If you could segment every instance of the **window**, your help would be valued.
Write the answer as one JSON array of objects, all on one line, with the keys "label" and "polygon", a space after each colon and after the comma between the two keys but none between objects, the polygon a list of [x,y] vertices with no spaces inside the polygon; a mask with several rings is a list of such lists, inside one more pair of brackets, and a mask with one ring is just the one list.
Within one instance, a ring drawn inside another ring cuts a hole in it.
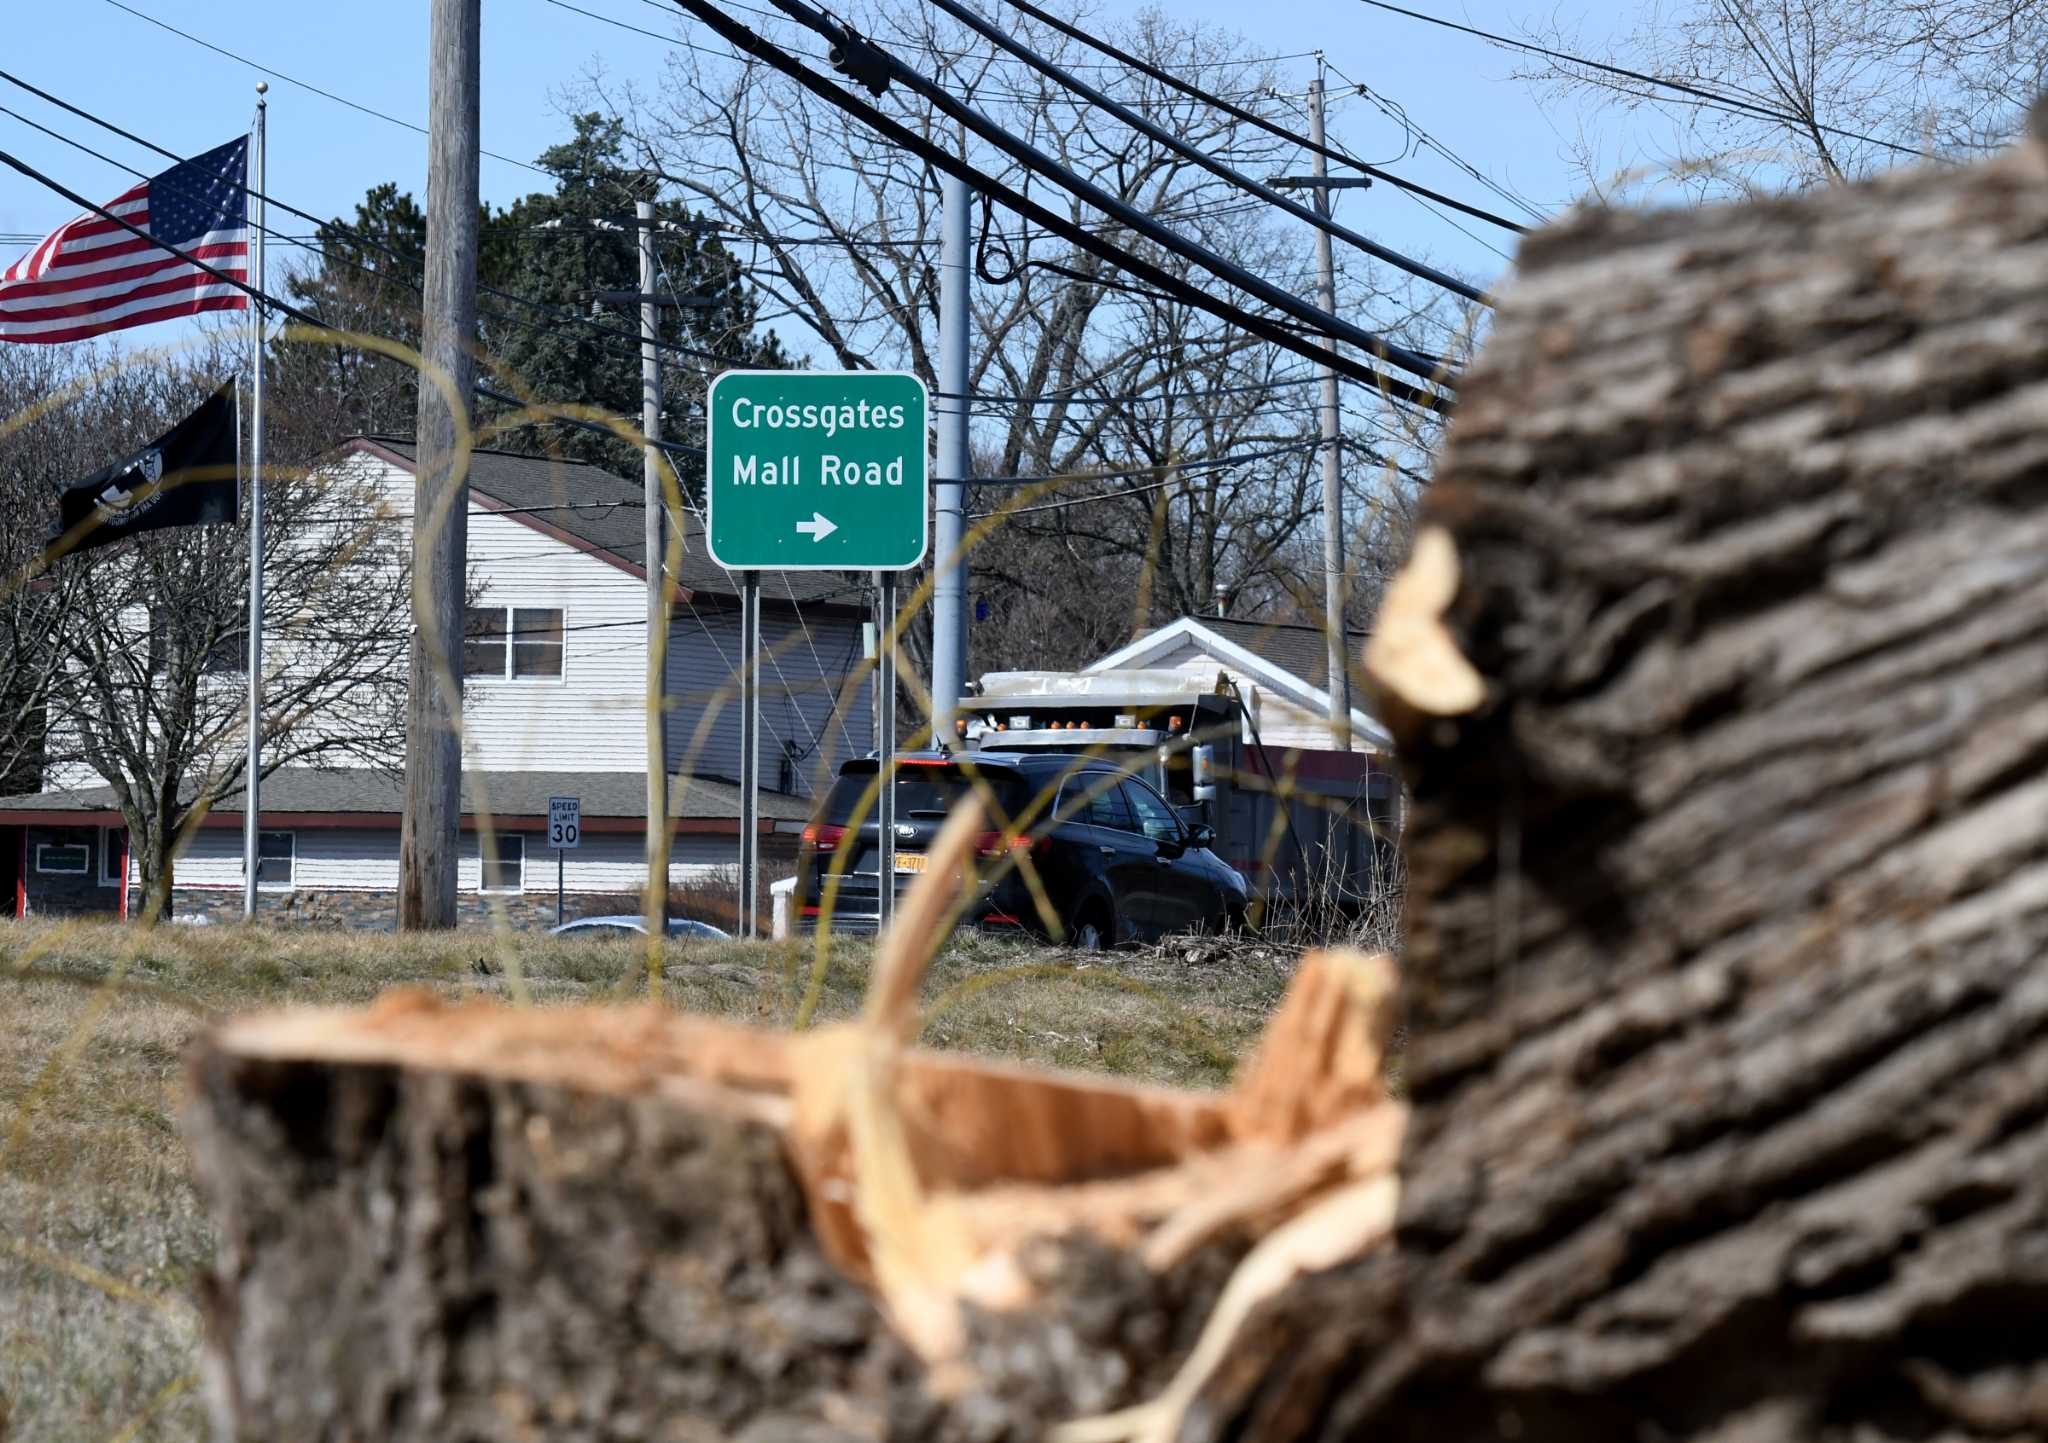
[{"label": "window", "polygon": [[121,875],[125,857],[126,834],[124,829],[107,828],[101,830],[101,856],[99,882],[103,887],[120,887],[124,879]]},{"label": "window", "polygon": [[1061,816],[1081,824],[1125,831],[1136,830],[1119,785],[1111,773],[1085,773],[1068,780],[1060,811]]},{"label": "window", "polygon": [[173,653],[183,654],[206,647],[198,669],[201,675],[241,675],[246,669],[248,639],[246,627],[239,623],[208,640],[204,634],[211,626],[193,623],[178,613],[159,609],[150,615],[148,640],[150,669],[155,676],[167,671]]},{"label": "window", "polygon": [[87,875],[92,865],[92,847],[88,842],[68,842],[39,843],[36,848],[36,869],[39,874],[62,875]]},{"label": "window", "polygon": [[563,673],[564,643],[563,611],[559,608],[497,607],[468,607],[464,624],[464,676],[473,679],[559,679]]},{"label": "window", "polygon": [[258,833],[257,864],[257,881],[259,888],[273,890],[290,890],[294,884],[295,862],[295,833],[287,831],[266,831]]},{"label": "window", "polygon": [[507,649],[508,609],[500,607],[479,608],[473,607],[465,611],[464,640],[464,677],[503,678],[509,674]]},{"label": "window", "polygon": [[1122,789],[1136,819],[1137,829],[1155,842],[1181,842],[1184,836],[1184,828],[1177,814],[1158,794],[1142,783],[1126,780]]},{"label": "window", "polygon": [[481,890],[488,892],[521,892],[523,888],[524,836],[499,833],[487,838],[480,833],[478,839],[480,862]]},{"label": "window", "polygon": [[[904,766],[897,774],[894,791],[895,813],[900,820],[917,814],[946,815],[976,791],[975,778],[992,792],[997,806],[1007,815],[1016,816],[1031,799],[1031,789],[1019,774],[994,767],[978,768],[972,778],[964,767],[918,763]],[[820,821],[840,827],[852,823],[857,810],[866,824],[875,822],[876,764],[872,761],[858,760],[844,766],[821,810]]]}]

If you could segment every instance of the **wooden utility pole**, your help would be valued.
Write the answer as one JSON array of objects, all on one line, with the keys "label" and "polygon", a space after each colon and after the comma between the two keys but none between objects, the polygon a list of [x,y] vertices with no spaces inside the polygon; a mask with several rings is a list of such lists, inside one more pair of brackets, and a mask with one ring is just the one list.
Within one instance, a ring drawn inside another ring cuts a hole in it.
[{"label": "wooden utility pole", "polygon": [[402,930],[452,927],[456,919],[456,874],[460,803],[460,702],[468,463],[475,377],[476,275],[479,238],[479,106],[480,0],[431,0],[427,228],[413,533],[413,613],[404,818],[402,826],[399,919]]},{"label": "wooden utility pole", "polygon": [[[1348,751],[1352,747],[1346,593],[1344,520],[1340,448],[1341,419],[1338,380],[1334,369],[1328,363],[1320,365],[1320,396],[1321,460],[1324,506],[1325,621],[1328,671],[1327,694],[1332,747]],[[1324,61],[1318,51],[1316,77],[1311,84],[1309,103],[1312,138],[1318,148],[1313,155],[1313,175],[1319,180],[1327,177],[1326,161],[1320,148],[1324,143]],[[1315,239],[1319,281],[1318,304],[1331,314],[1336,314],[1336,288],[1331,239],[1327,230],[1317,229]],[[1327,219],[1334,208],[1327,186],[1316,188],[1313,199],[1317,211]],[[1338,343],[1332,338],[1327,344],[1334,355]]]},{"label": "wooden utility pole", "polygon": [[636,243],[639,265],[641,349],[645,569],[647,580],[647,880],[643,907],[649,938],[662,939],[667,934],[670,832],[667,784],[667,690],[665,678],[669,616],[665,585],[664,499],[660,446],[662,434],[655,240],[655,177],[645,177],[646,194],[636,202]]}]

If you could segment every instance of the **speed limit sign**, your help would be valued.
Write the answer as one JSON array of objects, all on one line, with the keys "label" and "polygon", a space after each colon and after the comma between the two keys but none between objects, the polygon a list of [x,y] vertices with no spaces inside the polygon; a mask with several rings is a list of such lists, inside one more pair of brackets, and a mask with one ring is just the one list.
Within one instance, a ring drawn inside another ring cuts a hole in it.
[{"label": "speed limit sign", "polygon": [[573,796],[552,796],[548,803],[548,846],[560,850],[576,849],[580,844],[580,798]]}]

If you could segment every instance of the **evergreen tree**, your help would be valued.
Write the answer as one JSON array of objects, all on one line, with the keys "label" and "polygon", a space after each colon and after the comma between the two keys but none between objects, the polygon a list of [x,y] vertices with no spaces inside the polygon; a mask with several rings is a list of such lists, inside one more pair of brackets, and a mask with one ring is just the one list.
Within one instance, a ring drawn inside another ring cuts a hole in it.
[{"label": "evergreen tree", "polygon": [[[576,117],[573,137],[538,158],[556,185],[481,216],[479,339],[497,389],[531,394],[539,401],[590,405],[638,424],[641,404],[637,307],[601,302],[598,292],[639,292],[638,258],[632,221],[641,174],[626,162],[620,123],[594,114]],[[679,203],[657,206],[658,292],[686,302],[660,311],[659,335],[717,360],[663,353],[666,437],[701,445],[703,424],[684,398],[698,392],[710,372],[735,367],[778,367],[790,364],[775,333],[757,334],[758,299],[744,282],[737,259]],[[320,263],[287,282],[293,301],[328,325],[417,346],[425,214],[413,197],[387,182],[369,191],[350,224],[337,220],[320,227]],[[409,368],[370,350],[302,340],[279,346],[279,391],[310,426],[341,430],[411,432],[417,394]],[[635,474],[640,464],[635,448],[591,431],[556,425],[529,425],[507,432],[492,444],[512,449],[549,450]],[[480,420],[506,409],[485,404]]]},{"label": "evergreen tree", "polygon": [[[504,239],[505,289],[574,310],[606,328],[638,337],[638,307],[600,302],[598,292],[639,292],[639,263],[632,217],[643,180],[624,158],[621,122],[592,114],[575,118],[575,138],[544,153],[538,162],[556,177],[556,189],[517,201],[493,223]],[[775,334],[756,335],[757,299],[745,284],[736,258],[680,204],[669,202],[656,207],[657,292],[686,303],[658,311],[661,339],[715,356],[716,360],[663,353],[666,437],[701,444],[701,423],[682,399],[699,391],[708,372],[736,367],[780,367],[789,363]],[[590,327],[550,322],[542,325],[499,324],[492,329],[493,351],[507,370],[544,400],[587,404],[638,422],[642,397],[638,341]],[[546,446],[631,474],[640,464],[633,448],[593,432],[561,427],[525,427],[511,435],[521,450]]]}]

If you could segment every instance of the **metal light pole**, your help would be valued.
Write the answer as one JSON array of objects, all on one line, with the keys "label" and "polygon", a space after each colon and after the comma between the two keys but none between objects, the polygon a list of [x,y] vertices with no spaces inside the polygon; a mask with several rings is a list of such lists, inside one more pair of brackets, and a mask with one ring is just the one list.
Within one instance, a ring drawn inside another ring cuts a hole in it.
[{"label": "metal light pole", "polygon": [[964,535],[964,480],[968,475],[969,212],[971,201],[966,183],[948,174],[942,178],[938,395],[934,398],[937,441],[934,499],[933,563],[934,567],[932,669],[931,683],[933,744],[949,744],[952,718],[967,685],[967,559],[960,553]]}]

